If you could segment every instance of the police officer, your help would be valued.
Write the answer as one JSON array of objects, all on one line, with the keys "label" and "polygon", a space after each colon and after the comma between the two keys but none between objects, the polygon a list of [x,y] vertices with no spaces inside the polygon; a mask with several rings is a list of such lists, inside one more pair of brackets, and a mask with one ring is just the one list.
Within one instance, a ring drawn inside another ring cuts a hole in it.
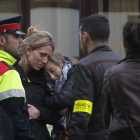
[{"label": "police officer", "polygon": [[26,34],[20,31],[19,30],[19,24],[21,20],[22,16],[23,15],[18,15],[18,16],[2,19],[0,19],[0,105],[7,114],[12,121],[14,130],[14,140],[35,140],[34,136],[30,133],[29,126],[29,118],[26,101],[25,96],[25,92],[21,82],[20,77],[18,73],[14,68],[12,65],[16,62],[15,58],[19,55],[19,51],[21,46],[22,41],[22,37]]}]

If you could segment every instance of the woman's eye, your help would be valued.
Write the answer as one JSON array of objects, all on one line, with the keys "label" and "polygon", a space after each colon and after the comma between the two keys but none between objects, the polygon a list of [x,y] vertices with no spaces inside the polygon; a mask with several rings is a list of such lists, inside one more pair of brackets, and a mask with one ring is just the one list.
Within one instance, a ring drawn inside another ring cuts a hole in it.
[{"label": "woman's eye", "polygon": [[42,53],[41,54],[40,53],[41,57],[47,56],[46,55]]},{"label": "woman's eye", "polygon": [[54,70],[51,70],[51,73],[54,73],[55,72],[55,68]]}]

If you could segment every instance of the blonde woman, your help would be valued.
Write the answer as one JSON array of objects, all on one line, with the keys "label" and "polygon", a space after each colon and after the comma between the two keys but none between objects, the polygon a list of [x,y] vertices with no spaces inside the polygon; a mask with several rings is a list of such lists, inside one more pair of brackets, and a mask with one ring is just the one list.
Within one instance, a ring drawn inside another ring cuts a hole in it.
[{"label": "blonde woman", "polygon": [[45,64],[46,64],[48,60],[48,56],[50,56],[54,50],[55,48],[51,34],[47,32],[43,31],[38,31],[33,27],[29,27],[28,32],[28,36],[24,39],[22,43],[21,58],[20,60],[15,66],[19,73],[22,81],[22,83],[25,89],[27,99],[30,124],[31,131],[35,136],[37,140],[49,140],[50,138],[48,131],[46,127],[46,123],[52,124],[56,121],[59,116],[59,114],[53,112],[45,107],[44,106],[44,102],[46,94],[45,88],[45,84],[43,74],[43,68]]}]

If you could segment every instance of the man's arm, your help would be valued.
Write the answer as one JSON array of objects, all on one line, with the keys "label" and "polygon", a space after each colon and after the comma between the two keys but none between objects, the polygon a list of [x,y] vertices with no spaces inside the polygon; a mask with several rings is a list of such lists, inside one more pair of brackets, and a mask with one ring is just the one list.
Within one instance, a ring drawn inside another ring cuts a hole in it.
[{"label": "man's arm", "polygon": [[77,64],[75,68],[74,79],[74,86],[73,86],[75,102],[74,106],[73,113],[70,125],[69,134],[70,132],[69,139],[70,140],[85,140],[87,129],[90,118],[92,114],[93,103],[94,89],[94,81],[92,71],[86,66],[79,64]]}]

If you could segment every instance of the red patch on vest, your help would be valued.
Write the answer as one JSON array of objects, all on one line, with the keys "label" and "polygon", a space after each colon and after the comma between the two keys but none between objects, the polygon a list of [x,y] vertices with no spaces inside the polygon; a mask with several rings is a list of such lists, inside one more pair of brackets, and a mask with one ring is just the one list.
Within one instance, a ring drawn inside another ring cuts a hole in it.
[{"label": "red patch on vest", "polygon": [[0,75],[2,75],[9,70],[11,69],[7,66],[7,65],[0,61]]}]

